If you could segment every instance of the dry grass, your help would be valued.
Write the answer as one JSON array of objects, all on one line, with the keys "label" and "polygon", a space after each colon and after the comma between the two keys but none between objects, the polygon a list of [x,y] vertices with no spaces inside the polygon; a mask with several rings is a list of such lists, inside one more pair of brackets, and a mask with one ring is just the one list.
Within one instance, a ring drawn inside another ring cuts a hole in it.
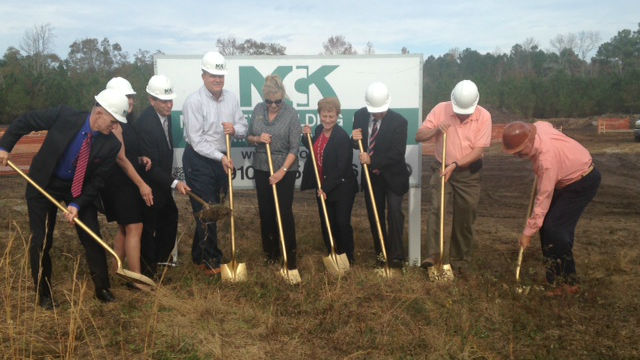
[{"label": "dry grass", "polygon": [[[104,306],[93,297],[93,288],[75,231],[65,222],[58,222],[52,252],[54,261],[53,294],[59,305],[53,313],[36,307],[27,258],[28,229],[21,181],[16,178],[0,178],[0,217],[3,221],[0,227],[0,353],[3,359],[418,359],[640,358],[639,253],[636,240],[640,232],[635,225],[640,214],[636,187],[640,164],[635,155],[598,153],[595,159],[604,176],[600,193],[584,215],[577,232],[576,255],[583,291],[573,298],[547,298],[542,291],[533,289],[526,297],[514,292],[513,272],[516,255],[515,237],[522,225],[531,178],[526,163],[505,157],[493,148],[487,158],[477,229],[477,254],[454,283],[445,285],[429,282],[421,269],[409,268],[403,277],[387,281],[376,276],[372,271],[374,260],[362,195],[357,196],[353,217],[356,239],[357,266],[342,280],[325,274],[321,260],[323,252],[316,206],[310,192],[296,192],[295,212],[302,286],[289,287],[275,275],[278,268],[262,264],[255,197],[252,191],[239,191],[235,197],[238,210],[237,235],[241,261],[248,263],[249,281],[233,285],[201,275],[189,261],[193,221],[185,198],[178,196],[180,212],[180,267],[168,269],[159,288],[152,293],[128,291],[119,279],[113,279],[112,289],[118,301]],[[525,285],[541,285],[543,276],[539,251],[535,246],[526,253],[522,277]],[[103,236],[109,242],[116,229],[103,223]],[[428,207],[428,189],[424,189],[423,217]],[[228,235],[222,231],[224,253],[228,254]],[[596,148],[603,139],[586,137]]]}]

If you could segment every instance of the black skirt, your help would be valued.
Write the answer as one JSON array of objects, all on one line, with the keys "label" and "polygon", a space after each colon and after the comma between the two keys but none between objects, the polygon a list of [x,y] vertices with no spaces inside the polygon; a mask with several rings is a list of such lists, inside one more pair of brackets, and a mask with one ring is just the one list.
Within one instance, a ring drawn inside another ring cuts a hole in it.
[{"label": "black skirt", "polygon": [[143,208],[145,205],[137,187],[132,182],[122,184],[109,184],[102,189],[101,194],[106,217],[109,222],[115,221],[120,225],[125,225],[137,223],[141,223],[143,218]]}]

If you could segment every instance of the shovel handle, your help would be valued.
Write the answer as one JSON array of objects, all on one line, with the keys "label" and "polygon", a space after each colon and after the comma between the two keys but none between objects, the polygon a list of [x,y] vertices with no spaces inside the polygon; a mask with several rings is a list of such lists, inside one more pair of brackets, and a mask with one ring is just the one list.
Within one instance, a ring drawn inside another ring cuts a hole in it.
[{"label": "shovel handle", "polygon": [[[378,213],[374,194],[370,178],[369,170],[368,165],[363,163],[362,165],[366,179],[369,196],[373,210],[374,216],[376,223],[377,231],[380,239],[380,243],[385,263],[385,271],[388,275],[390,272],[386,250],[383,232],[381,226]],[[364,149],[360,138],[358,142],[360,152],[364,154]]]},{"label": "shovel handle", "polygon": [[[320,200],[324,218],[330,243],[331,251],[331,256],[337,264],[337,257],[335,249],[335,244],[332,233],[329,219],[325,201],[324,197],[320,195]],[[311,160],[312,161],[317,185],[318,189],[322,189],[321,179],[320,179],[314,151],[313,146],[311,135],[310,133],[306,133],[310,148]]]},{"label": "shovel handle", "polygon": [[[289,277],[288,264],[288,260],[287,256],[286,245],[284,237],[284,233],[282,223],[276,184],[272,184],[272,190],[273,190],[278,226],[280,237],[281,246],[283,251],[283,261],[285,274]],[[268,157],[268,161],[270,173],[271,176],[273,176],[273,166],[271,152],[269,143],[265,143],[266,151]]]},{"label": "shovel handle", "polygon": [[[444,257],[444,232],[445,208],[445,189],[446,183],[445,178],[441,173],[441,180],[440,203],[439,233],[440,253],[440,264],[442,264]],[[447,138],[447,134],[445,131],[443,134],[443,143],[441,164],[442,166],[442,172],[444,172],[446,168],[446,154]]]},{"label": "shovel handle", "polygon": [[208,203],[203,199],[194,193],[190,190],[187,190],[186,193],[191,197],[202,205],[206,208],[207,208],[211,205]]},{"label": "shovel handle", "polygon": [[[30,177],[17,167],[14,163],[7,159],[7,164],[20,175],[30,184],[35,188],[50,201],[66,214],[70,211],[65,207],[34,181]],[[77,217],[73,218],[73,219],[76,224],[86,232],[100,245],[113,256],[116,260],[118,270],[122,269],[122,264],[120,259],[116,253],[96,234],[86,225],[79,219]]]},{"label": "shovel handle", "polygon": [[[228,176],[228,186],[229,206],[231,210],[230,215],[230,232],[231,246],[232,260],[232,264],[235,270],[237,266],[236,259],[235,233],[234,214],[233,188],[233,182],[232,171],[231,169],[227,172]],[[231,156],[231,148],[230,135],[225,133],[226,142],[227,156],[230,160]]]},{"label": "shovel handle", "polygon": [[[525,225],[531,215],[533,210],[535,197],[537,192],[537,181],[538,179],[536,175],[533,182],[529,201],[527,213],[527,217],[525,221]],[[516,281],[519,282],[520,278],[521,265],[523,260],[524,249],[521,245],[520,248],[517,263],[516,272],[515,277],[516,275]]]}]

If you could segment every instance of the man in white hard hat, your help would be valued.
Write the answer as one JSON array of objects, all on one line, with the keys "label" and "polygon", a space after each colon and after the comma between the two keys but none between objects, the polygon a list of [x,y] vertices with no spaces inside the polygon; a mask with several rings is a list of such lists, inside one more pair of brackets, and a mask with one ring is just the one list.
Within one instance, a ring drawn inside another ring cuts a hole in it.
[{"label": "man in white hard hat", "polygon": [[[196,195],[210,203],[219,203],[221,191],[225,192],[228,187],[227,173],[233,170],[233,162],[226,148],[226,135],[242,138],[246,135],[248,126],[236,96],[228,90],[224,89],[225,77],[227,73],[225,58],[219,52],[209,51],[203,57],[201,63],[203,86],[186,98],[183,107],[185,148],[182,159],[186,181]],[[196,223],[192,246],[192,261],[206,273],[212,275],[219,274],[222,253],[217,244],[217,231],[216,222],[203,223],[197,213],[202,210],[202,204],[192,199],[191,203]]]},{"label": "man in white hard hat", "polygon": [[[427,257],[422,263],[423,269],[432,266],[440,259],[439,235],[440,183],[441,175],[449,183],[445,191],[453,195],[453,220],[451,241],[445,241],[443,264],[450,264],[449,259],[469,261],[472,251],[474,233],[473,229],[480,192],[480,186],[483,151],[490,146],[492,125],[490,113],[478,104],[479,94],[476,84],[469,80],[463,80],[456,84],[451,94],[451,100],[439,103],[430,111],[416,135],[416,142],[423,142],[435,137],[435,161],[432,166],[432,175],[430,181],[432,202],[427,223]],[[442,171],[443,133],[447,133],[446,168]]]},{"label": "man in white hard hat", "polygon": [[153,191],[153,205],[144,207],[142,239],[141,246],[142,273],[149,277],[155,276],[157,264],[167,261],[174,246],[177,232],[178,212],[172,193],[172,188],[177,190],[182,194],[191,189],[185,183],[174,178],[172,174],[173,164],[173,148],[171,114],[175,94],[170,79],[163,75],[155,75],[150,78],[146,90],[149,96],[150,106],[146,108],[134,124],[140,141],[140,154],[150,158],[152,165],[150,170],[143,175]]},{"label": "man in white hard hat", "polygon": [[[409,173],[405,160],[405,156],[408,124],[406,119],[398,113],[388,108],[391,100],[387,86],[381,82],[374,82],[367,87],[365,94],[365,100],[366,106],[358,110],[354,115],[352,138],[354,142],[354,148],[359,148],[357,141],[362,140],[364,151],[359,156],[362,164],[367,164],[369,168],[371,181],[380,223],[382,229],[389,266],[395,268],[401,268],[405,260],[403,241],[404,215],[402,211],[402,199],[409,187]],[[378,260],[382,259],[382,251],[374,213],[371,205],[369,192],[366,183],[366,178],[364,173],[361,178],[363,188],[365,192],[365,199],[376,255]],[[388,216],[385,211],[388,206]]]},{"label": "man in white hard hat", "polygon": [[[86,224],[90,229],[100,236],[95,201],[99,190],[103,187],[113,166],[121,144],[111,132],[118,122],[125,122],[128,106],[126,97],[118,91],[106,89],[94,97],[96,102],[90,113],[78,111],[65,106],[29,112],[14,121],[0,140],[0,165],[6,166],[10,152],[21,137],[33,131],[48,130],[47,135],[40,149],[31,162],[29,176],[56,199],[67,204],[66,220],[73,224],[76,217]],[[49,254],[52,244],[57,212],[57,207],[31,185],[27,185],[26,195],[31,233],[29,248],[29,257],[32,276],[37,294],[38,305],[46,309],[52,309],[54,305],[51,286],[52,261]],[[85,251],[97,298],[103,302],[110,302],[115,300],[111,292],[104,249],[83,230],[76,225],[77,232]]]}]

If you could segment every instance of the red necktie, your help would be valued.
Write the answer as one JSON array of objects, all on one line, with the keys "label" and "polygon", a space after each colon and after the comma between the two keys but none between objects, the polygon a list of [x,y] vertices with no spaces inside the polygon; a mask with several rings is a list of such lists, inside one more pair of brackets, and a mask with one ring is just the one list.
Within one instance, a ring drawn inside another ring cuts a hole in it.
[{"label": "red necktie", "polygon": [[87,138],[83,142],[77,159],[75,172],[71,188],[71,193],[74,198],[79,197],[82,193],[83,184],[85,176],[90,153],[92,136],[92,132],[89,132]]}]

